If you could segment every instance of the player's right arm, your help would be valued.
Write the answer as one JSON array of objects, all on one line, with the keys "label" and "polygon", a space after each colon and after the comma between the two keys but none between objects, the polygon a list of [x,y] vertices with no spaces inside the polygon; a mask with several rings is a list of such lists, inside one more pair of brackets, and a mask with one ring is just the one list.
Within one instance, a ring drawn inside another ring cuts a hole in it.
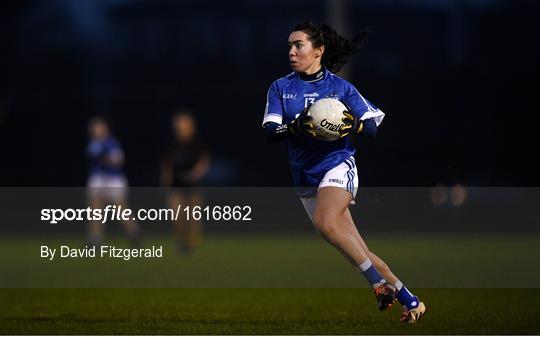
[{"label": "player's right arm", "polygon": [[297,137],[305,135],[315,136],[315,132],[313,130],[314,126],[311,122],[311,118],[307,114],[307,108],[296,118],[292,121],[286,124],[282,124],[283,118],[283,103],[277,87],[277,83],[275,81],[268,90],[265,112],[262,125],[265,129],[268,142],[279,142],[293,137]]}]

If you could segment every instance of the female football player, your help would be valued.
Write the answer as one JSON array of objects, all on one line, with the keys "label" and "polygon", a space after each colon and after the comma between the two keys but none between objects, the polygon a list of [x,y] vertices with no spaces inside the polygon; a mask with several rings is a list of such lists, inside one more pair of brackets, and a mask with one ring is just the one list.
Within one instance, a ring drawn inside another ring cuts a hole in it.
[{"label": "female football player", "polygon": [[[314,226],[326,240],[341,252],[347,260],[360,270],[374,289],[380,310],[385,310],[398,300],[405,307],[400,321],[414,323],[425,314],[425,305],[405,287],[378,256],[371,252],[354,224],[348,205],[354,203],[358,182],[354,156],[355,150],[352,138],[362,134],[374,137],[385,114],[363,97],[352,84],[335,75],[348,61],[351,55],[359,49],[366,39],[367,33],[358,34],[354,39],[348,40],[339,35],[329,25],[306,22],[296,26],[288,38],[289,61],[293,72],[273,82],[268,91],[263,123],[269,142],[288,140],[289,156],[294,185],[299,187],[301,200]],[[344,126],[340,130],[340,139],[332,142],[325,142],[315,139],[315,127],[307,113],[310,104],[319,99],[327,97],[338,99],[348,107],[343,120]]]},{"label": "female football player", "polygon": [[[124,158],[124,153],[118,141],[111,132],[109,123],[104,117],[94,117],[89,122],[88,127],[88,131],[90,138],[87,148],[87,155],[90,165],[87,186],[89,206],[93,209],[105,208],[108,203],[127,209],[127,201],[127,190],[128,186],[127,181],[122,169]],[[89,223],[88,234],[89,245],[96,246],[102,245],[103,241],[104,224],[99,221],[93,221]],[[140,231],[138,224],[132,219],[121,221],[127,233],[132,245],[137,248],[141,246]]]}]

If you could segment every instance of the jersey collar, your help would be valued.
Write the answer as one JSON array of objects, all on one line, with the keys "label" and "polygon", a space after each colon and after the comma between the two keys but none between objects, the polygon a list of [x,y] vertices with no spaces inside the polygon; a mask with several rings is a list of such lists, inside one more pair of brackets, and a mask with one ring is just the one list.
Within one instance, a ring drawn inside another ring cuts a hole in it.
[{"label": "jersey collar", "polygon": [[311,83],[319,81],[323,79],[324,79],[326,70],[325,67],[321,67],[321,69],[315,73],[309,75],[305,75],[299,74],[298,75],[300,79],[306,82],[310,82]]}]

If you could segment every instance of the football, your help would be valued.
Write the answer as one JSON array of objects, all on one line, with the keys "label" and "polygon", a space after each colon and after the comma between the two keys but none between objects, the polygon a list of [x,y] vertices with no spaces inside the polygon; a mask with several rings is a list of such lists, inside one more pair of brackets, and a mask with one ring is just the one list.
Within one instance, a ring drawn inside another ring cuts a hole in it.
[{"label": "football", "polygon": [[312,117],[312,121],[315,127],[316,138],[325,141],[334,141],[339,139],[341,128],[345,125],[342,120],[345,116],[344,114],[347,110],[346,106],[338,100],[333,98],[324,98],[314,102],[309,108],[307,112],[307,115]]}]

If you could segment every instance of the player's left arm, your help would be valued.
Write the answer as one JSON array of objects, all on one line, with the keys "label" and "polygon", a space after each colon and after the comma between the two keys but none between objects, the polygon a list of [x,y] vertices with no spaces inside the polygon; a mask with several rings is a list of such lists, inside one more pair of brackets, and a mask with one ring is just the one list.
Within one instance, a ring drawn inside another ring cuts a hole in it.
[{"label": "player's left arm", "polygon": [[354,86],[350,85],[342,102],[347,106],[349,111],[345,115],[344,122],[349,126],[347,129],[349,133],[360,134],[375,137],[377,133],[377,129],[386,115],[374,105],[362,96]]},{"label": "player's left arm", "polygon": [[193,183],[197,183],[206,175],[210,168],[211,162],[211,158],[210,154],[207,149],[204,149],[198,159],[196,164],[191,170],[188,175],[188,179]]}]

